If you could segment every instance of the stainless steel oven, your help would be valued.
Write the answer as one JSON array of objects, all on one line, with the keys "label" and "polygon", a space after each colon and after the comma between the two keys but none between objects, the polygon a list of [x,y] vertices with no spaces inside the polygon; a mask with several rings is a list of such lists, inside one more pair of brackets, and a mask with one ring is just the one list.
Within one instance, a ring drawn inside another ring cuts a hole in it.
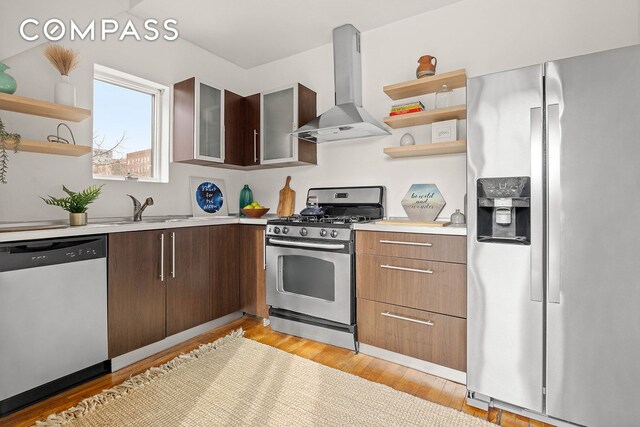
[{"label": "stainless steel oven", "polygon": [[266,296],[268,305],[348,325],[352,324],[354,319],[353,306],[353,294],[354,280],[352,268],[353,244],[352,240],[327,242],[310,240],[296,241],[292,239],[268,237],[266,251],[268,269],[266,275],[267,289]]}]

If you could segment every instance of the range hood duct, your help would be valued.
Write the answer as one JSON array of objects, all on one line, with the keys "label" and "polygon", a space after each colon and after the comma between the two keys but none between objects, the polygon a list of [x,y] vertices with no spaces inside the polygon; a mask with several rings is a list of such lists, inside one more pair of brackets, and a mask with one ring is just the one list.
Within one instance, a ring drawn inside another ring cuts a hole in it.
[{"label": "range hood duct", "polygon": [[366,137],[386,135],[391,134],[367,112],[362,107],[362,72],[360,46],[360,33],[352,24],[346,24],[333,30],[335,100],[337,105],[290,134],[298,138],[315,143],[344,140]]}]

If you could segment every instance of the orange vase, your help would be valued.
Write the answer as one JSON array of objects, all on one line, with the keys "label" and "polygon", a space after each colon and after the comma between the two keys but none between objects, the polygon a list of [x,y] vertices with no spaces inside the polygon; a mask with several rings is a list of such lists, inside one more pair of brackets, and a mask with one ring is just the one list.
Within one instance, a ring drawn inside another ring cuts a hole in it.
[{"label": "orange vase", "polygon": [[431,76],[435,74],[437,62],[437,58],[433,57],[429,55],[423,55],[418,61],[419,65],[416,71],[416,77],[419,78]]}]

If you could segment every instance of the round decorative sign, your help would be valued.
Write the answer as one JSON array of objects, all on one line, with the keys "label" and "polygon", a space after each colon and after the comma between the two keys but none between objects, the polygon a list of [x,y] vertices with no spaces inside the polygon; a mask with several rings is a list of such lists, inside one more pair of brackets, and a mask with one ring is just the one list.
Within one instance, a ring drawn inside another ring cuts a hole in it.
[{"label": "round decorative sign", "polygon": [[196,188],[196,200],[199,207],[204,211],[208,213],[213,213],[217,212],[222,208],[224,201],[222,191],[214,183],[208,182],[203,182]]}]

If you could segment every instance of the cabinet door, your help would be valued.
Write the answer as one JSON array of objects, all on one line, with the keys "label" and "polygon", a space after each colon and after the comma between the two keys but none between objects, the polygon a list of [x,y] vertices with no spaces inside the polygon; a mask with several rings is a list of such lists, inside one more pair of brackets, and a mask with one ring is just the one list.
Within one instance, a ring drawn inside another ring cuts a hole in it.
[{"label": "cabinet door", "polygon": [[195,138],[196,142],[196,158],[200,160],[206,160],[216,162],[224,162],[224,96],[223,91],[214,87],[205,84],[196,80],[196,96],[195,98],[196,110],[195,114],[198,119],[198,123],[195,128],[196,132]]},{"label": "cabinet door", "polygon": [[108,252],[108,298],[109,358],[115,357],[163,339],[165,335],[165,285],[161,279],[162,230],[136,232],[118,233],[109,235]]},{"label": "cabinet door", "polygon": [[230,165],[241,166],[245,166],[245,149],[246,119],[247,111],[245,98],[225,89],[224,94],[224,134],[224,163]]},{"label": "cabinet door", "polygon": [[297,160],[297,139],[288,134],[298,127],[297,119],[298,115],[298,85],[282,89],[261,93],[261,100],[262,109],[261,120],[261,164],[278,163]]},{"label": "cabinet door", "polygon": [[209,248],[208,227],[190,227],[186,228],[178,228],[165,231],[165,251],[166,297],[167,304],[166,313],[166,328],[168,336],[207,322],[210,317],[209,292]]},{"label": "cabinet door", "polygon": [[268,308],[266,304],[266,291],[264,261],[265,239],[265,226],[240,225],[240,287],[241,305],[244,312],[250,314],[264,318],[268,318]]},{"label": "cabinet door", "polygon": [[210,270],[209,274],[211,315],[210,319],[216,319],[240,309],[240,288],[239,283],[240,263],[239,259],[241,255],[239,251],[239,225],[221,225],[209,227],[210,254],[209,258]]},{"label": "cabinet door", "polygon": [[260,125],[261,109],[261,94],[255,94],[245,98],[246,117],[245,134],[245,160],[244,164],[248,166],[260,165],[261,155],[261,145],[260,141],[261,129]]}]

